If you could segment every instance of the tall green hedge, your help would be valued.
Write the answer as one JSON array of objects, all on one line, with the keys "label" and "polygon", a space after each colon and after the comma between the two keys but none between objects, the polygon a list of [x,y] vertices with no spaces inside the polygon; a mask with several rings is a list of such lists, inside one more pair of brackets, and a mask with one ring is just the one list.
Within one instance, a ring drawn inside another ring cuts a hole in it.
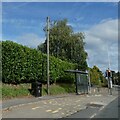
[{"label": "tall green hedge", "polygon": [[[11,41],[2,41],[2,81],[6,83],[14,83],[16,84],[30,82],[37,80],[41,80],[43,82],[47,81],[46,68],[47,70],[47,56],[39,51],[38,51],[35,49],[29,48],[13,42]],[[54,82],[58,82],[57,81],[64,76],[66,76],[66,74],[64,71],[68,69],[74,69],[76,68],[76,64],[73,64],[66,61],[63,61],[57,58],[50,56],[50,80]],[[68,80],[68,84],[69,82],[69,81],[70,78]],[[70,76],[70,74],[68,75]]]}]

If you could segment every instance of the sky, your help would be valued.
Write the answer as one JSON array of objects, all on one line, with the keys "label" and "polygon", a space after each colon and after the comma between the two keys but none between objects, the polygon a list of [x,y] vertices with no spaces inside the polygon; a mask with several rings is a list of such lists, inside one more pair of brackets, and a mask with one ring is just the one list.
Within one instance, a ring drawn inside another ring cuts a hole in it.
[{"label": "sky", "polygon": [[103,72],[107,69],[108,69],[108,65],[110,62],[110,69],[113,70],[118,71],[118,3],[116,2],[2,2],[2,40],[11,40],[13,41],[29,47],[35,48],[40,44],[44,42],[45,38],[45,33],[43,29],[46,24],[46,17],[49,16],[51,22],[55,20],[61,20],[65,18],[68,19],[68,24],[72,26],[74,32],[83,32],[85,35],[85,50],[86,50],[88,54],[88,58],[87,60],[89,67],[93,67],[95,65],[99,67]]}]

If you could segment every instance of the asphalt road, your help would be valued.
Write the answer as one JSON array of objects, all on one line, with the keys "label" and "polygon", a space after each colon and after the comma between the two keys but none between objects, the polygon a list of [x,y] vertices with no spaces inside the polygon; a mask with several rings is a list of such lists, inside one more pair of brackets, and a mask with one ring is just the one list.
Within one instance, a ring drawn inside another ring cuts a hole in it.
[{"label": "asphalt road", "polygon": [[108,105],[93,118],[120,118],[120,116],[117,115],[119,115],[118,112],[119,110],[120,112],[120,103],[118,102],[118,98],[117,98]]},{"label": "asphalt road", "polygon": [[120,109],[120,104],[118,104],[119,102],[118,103],[118,98],[115,99],[115,100],[108,104],[105,108],[102,106],[96,106],[98,105],[94,106],[96,105],[92,106],[94,105],[89,105],[88,108],[78,112],[72,115],[67,117],[68,118],[88,118],[88,119],[92,118],[90,119],[95,118],[119,118],[120,116],[118,116],[118,112]]}]

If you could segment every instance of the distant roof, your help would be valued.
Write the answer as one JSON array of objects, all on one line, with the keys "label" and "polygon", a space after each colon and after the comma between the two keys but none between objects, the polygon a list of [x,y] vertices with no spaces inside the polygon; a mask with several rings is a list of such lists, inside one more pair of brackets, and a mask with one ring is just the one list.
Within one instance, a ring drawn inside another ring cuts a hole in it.
[{"label": "distant roof", "polygon": [[89,74],[87,72],[76,70],[66,70],[65,72],[75,73],[84,74]]}]

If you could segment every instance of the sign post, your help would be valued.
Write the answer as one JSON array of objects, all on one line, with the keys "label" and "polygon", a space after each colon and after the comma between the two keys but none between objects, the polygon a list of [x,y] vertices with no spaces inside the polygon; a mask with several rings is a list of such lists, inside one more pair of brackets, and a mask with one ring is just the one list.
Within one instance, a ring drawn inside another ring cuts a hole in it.
[{"label": "sign post", "polygon": [[112,81],[111,77],[112,77],[111,71],[108,67],[107,73],[108,83],[108,91],[111,96],[112,94]]}]

